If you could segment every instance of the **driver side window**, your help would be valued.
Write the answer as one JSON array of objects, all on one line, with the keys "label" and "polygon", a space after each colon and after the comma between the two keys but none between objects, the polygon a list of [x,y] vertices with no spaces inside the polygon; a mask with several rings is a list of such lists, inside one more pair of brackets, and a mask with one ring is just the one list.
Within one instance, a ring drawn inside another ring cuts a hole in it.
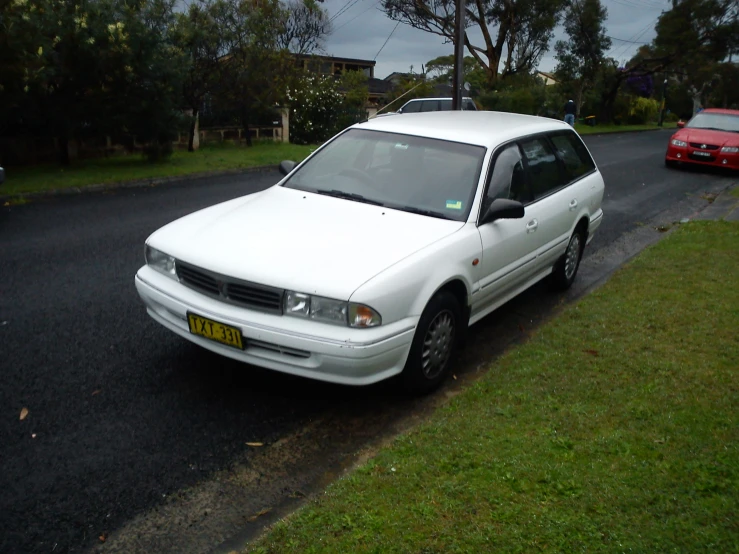
[{"label": "driver side window", "polygon": [[515,200],[525,204],[533,200],[530,196],[521,153],[518,144],[511,144],[504,148],[497,156],[488,187],[485,202],[485,209],[495,200],[499,198]]}]

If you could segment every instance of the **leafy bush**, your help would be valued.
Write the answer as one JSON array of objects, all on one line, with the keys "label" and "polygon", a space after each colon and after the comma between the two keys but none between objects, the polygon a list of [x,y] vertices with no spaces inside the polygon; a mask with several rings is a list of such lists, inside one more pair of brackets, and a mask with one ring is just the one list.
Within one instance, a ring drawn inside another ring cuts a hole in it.
[{"label": "leafy bush", "polygon": [[631,100],[629,111],[629,123],[634,124],[644,124],[655,121],[659,112],[660,104],[657,100],[642,97],[638,97]]},{"label": "leafy bush", "polygon": [[288,100],[290,104],[290,142],[297,144],[315,144],[323,142],[345,128],[365,118],[366,114],[364,108],[350,105],[339,90],[339,84],[333,76],[327,76],[307,75],[298,81],[296,85],[288,91]]}]

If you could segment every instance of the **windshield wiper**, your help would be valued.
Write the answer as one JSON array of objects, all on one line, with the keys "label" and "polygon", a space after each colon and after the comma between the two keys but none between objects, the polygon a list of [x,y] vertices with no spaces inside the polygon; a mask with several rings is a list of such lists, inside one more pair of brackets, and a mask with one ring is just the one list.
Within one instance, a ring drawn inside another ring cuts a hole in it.
[{"label": "windshield wiper", "polygon": [[454,219],[441,212],[419,208],[411,206],[405,206],[397,207],[393,206],[393,208],[403,211],[426,216],[449,220],[454,220]]},{"label": "windshield wiper", "polygon": [[381,202],[367,198],[359,194],[342,191],[334,189],[330,190],[324,189],[318,189],[314,191],[319,194],[345,199],[353,200],[359,202],[380,206],[384,206],[385,205]]}]

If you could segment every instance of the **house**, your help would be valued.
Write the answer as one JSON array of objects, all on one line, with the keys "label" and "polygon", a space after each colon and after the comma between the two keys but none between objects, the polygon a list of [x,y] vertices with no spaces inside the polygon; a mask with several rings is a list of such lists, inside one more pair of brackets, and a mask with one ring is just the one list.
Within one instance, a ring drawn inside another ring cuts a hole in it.
[{"label": "house", "polygon": [[539,70],[536,74],[537,77],[541,78],[546,86],[554,85],[558,83],[558,79],[551,73],[540,71]]},{"label": "house", "polygon": [[387,92],[392,88],[393,84],[385,79],[379,79],[374,76],[375,60],[368,60],[317,55],[295,55],[298,65],[311,72],[321,75],[330,75],[339,76],[346,71],[360,71],[368,78],[369,100],[370,107],[381,105]]}]

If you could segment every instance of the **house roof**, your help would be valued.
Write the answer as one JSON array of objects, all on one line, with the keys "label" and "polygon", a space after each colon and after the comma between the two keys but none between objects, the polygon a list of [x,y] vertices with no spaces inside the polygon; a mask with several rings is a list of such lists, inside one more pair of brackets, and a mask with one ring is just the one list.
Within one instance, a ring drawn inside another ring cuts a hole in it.
[{"label": "house roof", "polygon": [[557,77],[553,74],[548,72],[540,71],[538,71],[537,74],[545,77],[552,80],[557,81],[558,81]]},{"label": "house roof", "polygon": [[349,63],[353,64],[370,66],[374,67],[376,65],[376,61],[372,60],[348,58],[338,57],[323,55],[294,54],[295,57],[302,59],[313,59],[325,61],[329,61],[343,63]]}]

